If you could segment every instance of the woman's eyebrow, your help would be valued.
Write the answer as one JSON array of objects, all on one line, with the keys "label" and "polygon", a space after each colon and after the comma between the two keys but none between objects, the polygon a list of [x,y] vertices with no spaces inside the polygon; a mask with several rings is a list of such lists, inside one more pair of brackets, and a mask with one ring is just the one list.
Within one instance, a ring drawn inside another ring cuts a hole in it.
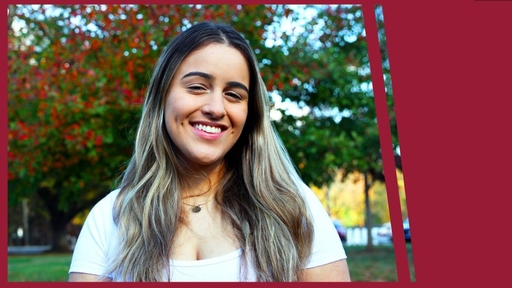
[{"label": "woman's eyebrow", "polygon": [[239,82],[234,81],[230,81],[226,83],[227,85],[231,87],[238,88],[242,89],[248,93],[249,93],[249,89],[243,84]]},{"label": "woman's eyebrow", "polygon": [[[184,79],[190,77],[197,76],[203,78],[207,80],[213,80],[216,78],[212,75],[204,72],[195,71],[193,71],[184,75],[181,79]],[[226,83],[226,84],[231,87],[238,88],[242,89],[248,93],[249,93],[249,90],[247,86],[239,82],[235,81],[230,81]]]},{"label": "woman's eyebrow", "polygon": [[206,73],[197,71],[193,71],[184,75],[181,79],[184,79],[188,77],[198,76],[205,79],[209,80],[213,80],[215,77],[213,75]]}]

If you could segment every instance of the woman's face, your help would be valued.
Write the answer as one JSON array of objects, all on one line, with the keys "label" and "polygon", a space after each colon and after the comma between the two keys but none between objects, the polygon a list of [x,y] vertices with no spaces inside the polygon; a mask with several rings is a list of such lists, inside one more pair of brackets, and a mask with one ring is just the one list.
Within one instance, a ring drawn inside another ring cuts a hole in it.
[{"label": "woman's face", "polygon": [[241,135],[248,113],[248,105],[250,73],[246,60],[238,50],[223,44],[211,44],[189,54],[177,69],[170,86],[170,93],[166,96],[165,109],[165,124],[169,135],[180,151],[190,162],[202,166],[219,165],[226,154],[233,146]]}]

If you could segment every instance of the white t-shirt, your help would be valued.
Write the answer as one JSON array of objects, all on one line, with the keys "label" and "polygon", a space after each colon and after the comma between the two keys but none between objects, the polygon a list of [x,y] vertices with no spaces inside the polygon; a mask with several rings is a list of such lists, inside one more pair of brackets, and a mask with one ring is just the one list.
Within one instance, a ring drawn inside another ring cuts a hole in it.
[{"label": "white t-shirt", "polygon": [[[111,192],[94,206],[83,225],[75,246],[69,271],[98,275],[102,275],[105,271],[110,260],[117,256],[116,250],[119,246],[116,240],[117,227],[113,220],[112,210],[115,199],[119,192],[119,188]],[[247,267],[247,274],[240,275],[241,260],[241,248],[223,256],[193,261],[176,260],[170,259],[171,275],[171,281],[182,282],[211,282],[256,281],[255,273],[251,266]],[[331,219],[314,193],[306,185],[302,183],[305,199],[311,212],[315,232],[311,257],[306,268],[319,266],[346,258],[346,254]]]}]

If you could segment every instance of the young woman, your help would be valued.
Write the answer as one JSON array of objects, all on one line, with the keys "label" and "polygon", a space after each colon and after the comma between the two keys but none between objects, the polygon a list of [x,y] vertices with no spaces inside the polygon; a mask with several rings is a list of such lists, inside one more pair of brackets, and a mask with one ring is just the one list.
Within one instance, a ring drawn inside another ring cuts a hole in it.
[{"label": "young woman", "polygon": [[268,96],[252,50],[243,37],[230,26],[206,22],[192,26],[175,38],[164,50],[156,65],[148,89],[136,138],[134,154],[118,188],[97,203],[88,216],[77,241],[70,268],[69,281],[343,281],[350,281],[345,252],[330,218],[312,191],[302,182],[269,118]]}]

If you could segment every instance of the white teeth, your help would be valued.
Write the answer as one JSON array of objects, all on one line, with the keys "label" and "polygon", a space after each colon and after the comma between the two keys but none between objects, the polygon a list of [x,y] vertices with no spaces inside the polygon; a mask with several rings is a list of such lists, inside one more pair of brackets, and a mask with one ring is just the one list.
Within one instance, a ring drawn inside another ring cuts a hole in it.
[{"label": "white teeth", "polygon": [[217,134],[221,132],[221,129],[217,127],[208,126],[200,124],[196,124],[198,125],[193,126],[197,129],[210,133]]}]

